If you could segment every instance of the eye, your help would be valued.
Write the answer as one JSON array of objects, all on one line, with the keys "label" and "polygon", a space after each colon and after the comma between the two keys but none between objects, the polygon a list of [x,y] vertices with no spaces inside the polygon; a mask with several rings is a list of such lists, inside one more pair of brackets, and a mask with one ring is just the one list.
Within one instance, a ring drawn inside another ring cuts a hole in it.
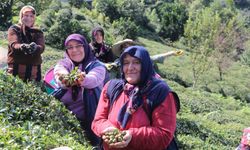
[{"label": "eye", "polygon": [[78,49],[82,47],[84,45],[80,44],[78,45],[74,46]]},{"label": "eye", "polygon": [[68,46],[70,47],[66,47],[66,50],[73,50],[73,46]]},{"label": "eye", "polygon": [[133,63],[137,64],[141,64],[142,63],[138,60]]},{"label": "eye", "polygon": [[128,65],[130,63],[128,61],[124,61],[123,63],[124,65]]}]

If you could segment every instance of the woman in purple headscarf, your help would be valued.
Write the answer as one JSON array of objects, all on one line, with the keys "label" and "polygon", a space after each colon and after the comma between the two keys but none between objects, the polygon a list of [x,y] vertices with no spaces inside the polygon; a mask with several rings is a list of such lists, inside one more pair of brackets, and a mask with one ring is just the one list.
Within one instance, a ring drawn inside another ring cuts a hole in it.
[{"label": "woman in purple headscarf", "polygon": [[[87,135],[92,145],[98,145],[100,140],[91,130],[91,123],[93,119],[98,102],[99,98],[105,79],[107,72],[105,66],[94,57],[88,44],[86,40],[82,35],[78,34],[70,34],[65,41],[65,46],[66,50],[65,54],[65,58],[59,61],[54,68],[54,72],[56,81],[59,87],[53,94],[56,98],[60,99],[64,104],[77,118],[80,122],[83,129],[85,129]],[[75,69],[78,69],[78,73],[80,78],[75,79],[73,83],[69,81],[69,79],[64,77],[70,74],[70,72]]]},{"label": "woman in purple headscarf", "polygon": [[[179,99],[175,92],[172,91],[164,81],[156,78],[152,63],[149,54],[145,48],[141,46],[132,46],[125,49],[120,58],[121,68],[121,74],[122,78],[118,80],[119,79],[112,80],[105,85],[102,91],[100,99],[92,126],[92,130],[103,139],[103,147],[104,149],[141,150],[157,149],[162,150],[167,148],[170,149],[177,149],[177,146],[173,139],[176,126],[176,114],[179,109]],[[110,132],[116,131],[119,130],[125,134],[122,138],[116,141],[109,137]]]}]

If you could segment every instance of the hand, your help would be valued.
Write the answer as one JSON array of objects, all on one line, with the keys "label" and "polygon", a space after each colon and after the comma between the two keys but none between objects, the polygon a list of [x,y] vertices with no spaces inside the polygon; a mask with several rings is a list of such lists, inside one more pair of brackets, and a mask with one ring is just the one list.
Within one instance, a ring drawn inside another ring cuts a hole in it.
[{"label": "hand", "polygon": [[126,132],[126,133],[123,138],[123,141],[115,143],[112,143],[108,146],[111,148],[123,148],[127,147],[130,142],[132,138],[132,134],[128,131],[130,130],[126,130],[122,132]]},{"label": "hand", "polygon": [[38,47],[36,43],[34,42],[32,42],[29,44],[30,48],[29,54],[35,54],[37,51],[37,47]]},{"label": "hand", "polygon": [[30,45],[25,43],[20,45],[20,50],[26,55],[27,55],[30,48]]},{"label": "hand", "polygon": [[115,130],[119,130],[118,129],[112,126],[110,127],[109,127],[103,130],[101,134],[102,135],[102,139],[103,139],[105,143],[109,143],[108,139],[109,138],[105,136],[106,133],[111,132]]},{"label": "hand", "polygon": [[57,73],[56,75],[57,75],[60,82],[60,85],[63,87],[68,87],[72,86],[69,81],[69,80],[64,77],[68,75],[66,74],[61,74]]},{"label": "hand", "polygon": [[77,79],[75,79],[76,86],[77,85],[79,85],[79,87],[84,80],[86,75],[86,73],[84,72],[79,72],[78,76],[77,74]]}]

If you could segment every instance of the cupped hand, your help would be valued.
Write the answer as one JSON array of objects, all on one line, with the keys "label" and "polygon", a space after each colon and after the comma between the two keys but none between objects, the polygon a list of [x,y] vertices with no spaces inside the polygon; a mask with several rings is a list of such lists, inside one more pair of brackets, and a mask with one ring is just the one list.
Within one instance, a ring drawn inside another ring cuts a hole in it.
[{"label": "cupped hand", "polygon": [[126,133],[123,138],[123,141],[115,143],[113,143],[109,144],[109,147],[112,148],[123,148],[127,147],[130,142],[132,138],[132,134],[127,130],[121,132],[125,132]]}]

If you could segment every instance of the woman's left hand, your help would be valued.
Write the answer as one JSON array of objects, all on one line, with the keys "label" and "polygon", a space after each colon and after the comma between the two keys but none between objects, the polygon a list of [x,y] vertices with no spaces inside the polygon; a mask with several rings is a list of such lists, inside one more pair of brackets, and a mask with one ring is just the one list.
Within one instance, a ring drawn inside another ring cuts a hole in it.
[{"label": "woman's left hand", "polygon": [[130,130],[126,130],[122,132],[126,132],[126,133],[123,138],[123,141],[121,142],[113,143],[108,146],[111,148],[123,148],[127,147],[130,142],[132,138],[132,134],[128,131]]},{"label": "woman's left hand", "polygon": [[76,81],[75,79],[75,84],[79,86],[80,86],[82,82],[83,82],[86,75],[85,72],[80,72],[78,75]]}]

